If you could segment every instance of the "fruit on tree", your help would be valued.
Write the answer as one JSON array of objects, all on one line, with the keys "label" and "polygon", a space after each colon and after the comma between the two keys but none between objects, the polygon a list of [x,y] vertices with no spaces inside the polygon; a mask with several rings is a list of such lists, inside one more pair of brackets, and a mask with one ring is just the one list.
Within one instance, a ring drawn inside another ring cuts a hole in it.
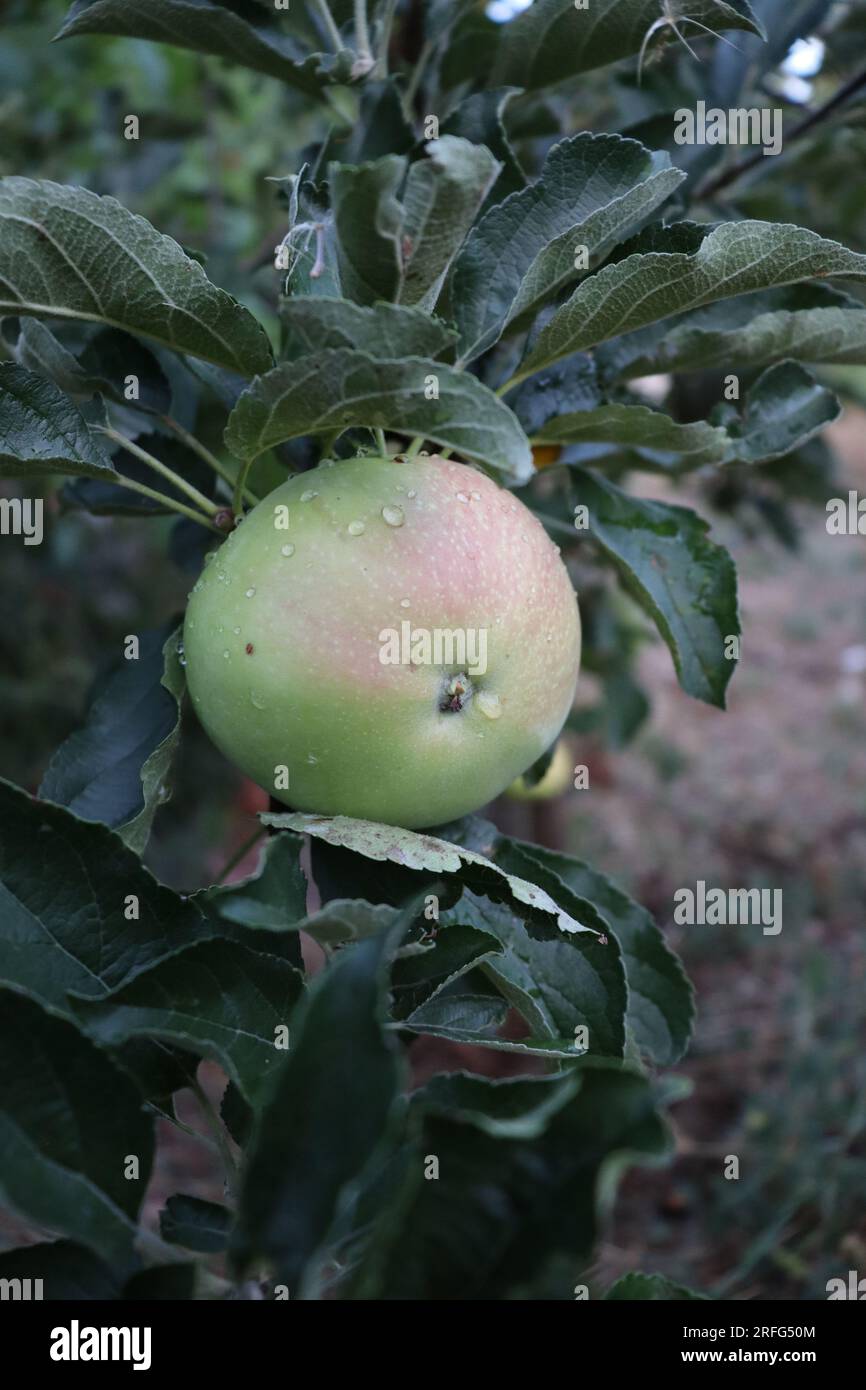
[{"label": "fruit on tree", "polygon": [[550,762],[544,773],[536,783],[528,785],[523,776],[519,777],[507,788],[506,795],[515,800],[522,801],[541,801],[551,799],[562,794],[572,785],[574,760],[572,751],[566,739],[559,739]]},{"label": "fruit on tree", "polygon": [[213,556],[191,594],[183,636],[189,688],[200,721],[226,756],[278,799],[302,811],[359,817],[411,828],[436,825],[473,811],[497,795],[548,748],[561,729],[573,699],[580,658],[580,627],[576,596],[557,549],[523,503],[470,466],[432,455],[333,461],[288,480],[257,505]]}]

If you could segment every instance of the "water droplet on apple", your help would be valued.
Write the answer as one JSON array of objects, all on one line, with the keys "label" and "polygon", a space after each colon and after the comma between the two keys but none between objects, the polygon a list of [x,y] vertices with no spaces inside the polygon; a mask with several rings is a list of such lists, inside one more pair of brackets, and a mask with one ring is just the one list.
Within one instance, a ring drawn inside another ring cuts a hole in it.
[{"label": "water droplet on apple", "polygon": [[480,492],[476,491],[472,491],[471,496],[472,500],[481,500],[481,496]]},{"label": "water droplet on apple", "polygon": [[489,719],[498,719],[501,715],[502,709],[500,700],[498,696],[489,692],[483,691],[476,697],[476,702],[482,714]]},{"label": "water droplet on apple", "polygon": [[313,499],[319,495],[315,490],[306,490],[300,497],[300,502],[307,502]]},{"label": "water droplet on apple", "polygon": [[399,506],[389,506],[382,507],[381,516],[388,526],[397,527],[404,525],[405,517],[403,511]]},{"label": "water droplet on apple", "polygon": [[456,495],[456,499],[462,503],[469,503],[469,497],[465,493],[459,492]]},{"label": "water droplet on apple", "polygon": [[295,552],[295,546],[290,543],[286,543],[281,548],[281,555],[287,558],[292,556]]},{"label": "water droplet on apple", "polygon": [[258,709],[261,710],[265,708],[265,701],[259,693],[251,689],[250,694],[250,700],[253,706]]},{"label": "water droplet on apple", "polygon": [[233,631],[234,635],[240,635],[241,631],[241,630],[240,626],[234,626]]},{"label": "water droplet on apple", "polygon": [[407,609],[410,605],[410,601],[407,597],[400,600],[400,606]]},{"label": "water droplet on apple", "polygon": [[364,533],[365,525],[361,520],[354,520],[348,524],[347,529],[348,533],[353,536],[358,536]]},{"label": "water droplet on apple", "polygon": [[407,496],[408,498],[413,499],[417,496],[417,492],[413,489],[408,491]]},{"label": "water droplet on apple", "polygon": [[223,658],[227,660],[230,659],[230,653],[228,650],[224,650],[223,653]]},{"label": "water droplet on apple", "polygon": [[318,762],[318,758],[312,754],[308,754],[306,760],[308,764],[312,765],[316,765]]},{"label": "water droplet on apple", "polygon": [[255,587],[250,587],[246,592],[245,596],[248,598],[255,596],[256,591]]}]

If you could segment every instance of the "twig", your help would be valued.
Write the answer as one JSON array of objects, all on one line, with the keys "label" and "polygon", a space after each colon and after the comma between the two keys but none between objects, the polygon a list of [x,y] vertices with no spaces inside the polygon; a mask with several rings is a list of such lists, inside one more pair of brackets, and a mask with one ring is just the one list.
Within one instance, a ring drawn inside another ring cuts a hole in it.
[{"label": "twig", "polygon": [[[216,472],[233,490],[236,479],[225,465],[200,441],[169,415],[161,415],[161,419],[190,450],[194,452]],[[247,487],[245,491],[246,499],[255,505],[261,500]]]},{"label": "twig", "polygon": [[144,463],[154,471],[158,473],[180,491],[184,493],[207,515],[213,517],[219,509],[217,505],[165,464],[118,431],[109,426],[100,426],[93,427]]},{"label": "twig", "polygon": [[[866,84],[866,69],[852,78],[837,91],[835,95],[809,115],[795,127],[787,138],[786,144],[789,145],[815,126],[823,121],[843,104],[857,91]],[[695,200],[708,198],[738,179],[753,168],[764,163],[766,158],[763,150],[759,149],[745,160],[732,166],[699,188],[695,195]]]}]

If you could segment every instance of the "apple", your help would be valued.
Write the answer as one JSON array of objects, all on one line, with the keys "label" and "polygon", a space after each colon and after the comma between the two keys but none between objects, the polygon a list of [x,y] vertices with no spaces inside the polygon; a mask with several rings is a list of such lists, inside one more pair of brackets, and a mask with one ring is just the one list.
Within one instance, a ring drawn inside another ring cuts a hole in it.
[{"label": "apple", "polygon": [[576,595],[556,547],[524,504],[474,468],[436,455],[332,461],[286,481],[255,507],[213,556],[191,593],[183,635],[188,685],[199,719],[218,747],[255,782],[295,809],[329,815],[346,815],[413,828],[436,825],[473,811],[499,794],[553,743],[572,705],[580,659],[580,626]]},{"label": "apple", "polygon": [[564,793],[573,784],[573,753],[566,739],[560,739],[557,744],[550,763],[543,775],[535,784],[528,786],[523,776],[516,778],[506,790],[506,796],[519,801],[539,801],[551,799]]}]

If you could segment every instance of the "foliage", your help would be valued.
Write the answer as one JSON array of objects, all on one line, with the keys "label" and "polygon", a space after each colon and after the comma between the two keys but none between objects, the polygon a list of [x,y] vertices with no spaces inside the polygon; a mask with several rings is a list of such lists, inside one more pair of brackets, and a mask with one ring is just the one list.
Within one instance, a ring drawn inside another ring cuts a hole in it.
[{"label": "foliage", "polygon": [[[25,487],[55,480],[65,509],[154,525],[176,516],[168,553],[189,573],[285,474],[323,458],[430,444],[454,450],[520,495],[539,514],[584,592],[589,664],[603,679],[612,740],[627,738],[647,711],[627,658],[650,629],[667,645],[683,690],[724,708],[738,634],[736,570],[698,513],[634,492],[631,473],[699,470],[709,494],[739,504],[773,488],[781,507],[838,401],[803,363],[865,364],[862,293],[866,256],[834,239],[820,208],[825,120],[808,126],[760,184],[751,167],[739,169],[725,148],[672,142],[672,109],[698,100],[745,106],[768,84],[795,38],[825,25],[830,66],[843,64],[846,5],[698,0],[681,17],[707,61],[703,70],[660,22],[656,0],[598,0],[592,24],[583,10],[539,0],[508,25],[463,2],[269,6],[204,0],[75,0],[35,78],[55,84],[80,48],[114,80],[132,57],[128,107],[142,111],[140,142],[117,137],[89,167],[81,117],[61,102],[53,131],[24,134],[23,96],[1,114],[13,129],[0,181],[0,475]],[[26,1221],[63,1239],[0,1259],[0,1272],[45,1276],[47,1295],[127,1297],[155,1268],[181,1296],[221,1296],[254,1279],[269,1297],[564,1297],[589,1261],[618,1177],[629,1163],[660,1163],[671,1146],[665,1112],[669,1094],[655,1069],[677,1062],[689,1044],[693,994],[678,961],[649,915],[587,863],[503,835],[476,817],[429,834],[290,814],[264,818],[271,833],[256,873],[189,896],[158,883],[141,859],[182,743],[183,659],[172,608],[95,690],[84,725],[56,750],[36,799],[9,782],[0,785],[3,1200]],[[160,1236],[137,1224],[153,1160],[155,1116],[174,1118],[172,1096],[192,1088],[227,1166],[225,1205],[176,1194],[160,1216]],[[419,1035],[511,1053],[536,1070],[498,1081],[459,1071],[408,1091],[410,1046]],[[208,188],[207,149],[217,149],[235,100],[251,127],[230,135],[243,165],[246,141],[260,127],[245,169]],[[854,167],[861,138],[855,105],[832,107],[840,169]],[[195,89],[161,132],[147,105],[148,63],[164,91]],[[188,175],[210,212],[181,228],[164,190]],[[694,1296],[660,1277],[622,1279],[609,1299]],[[230,1082],[217,1116],[195,1074],[201,1059],[218,1063]],[[648,403],[629,383],[652,373],[669,374],[665,400]],[[326,967],[310,976],[299,948],[301,932],[320,947]],[[49,136],[68,138],[68,170],[50,161]],[[805,192],[793,210],[784,171],[793,167]],[[856,240],[856,194],[839,224]],[[294,118],[295,145],[280,142],[280,118]],[[560,451],[543,473],[534,466],[543,445]]]}]

